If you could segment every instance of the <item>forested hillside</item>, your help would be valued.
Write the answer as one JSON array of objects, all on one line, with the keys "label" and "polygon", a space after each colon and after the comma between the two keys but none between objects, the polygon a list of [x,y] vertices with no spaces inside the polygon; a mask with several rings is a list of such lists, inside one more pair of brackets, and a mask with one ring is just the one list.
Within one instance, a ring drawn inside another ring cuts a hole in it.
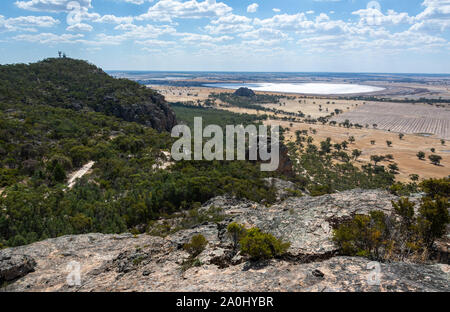
[{"label": "forested hillside", "polygon": [[21,103],[29,105],[43,104],[55,107],[73,109],[78,111],[83,110],[89,110],[99,112],[118,117],[127,121],[134,121],[149,126],[160,131],[165,130],[170,131],[175,124],[175,116],[161,95],[132,81],[124,79],[116,79],[108,75],[99,68],[84,61],[67,58],[50,58],[34,64],[20,64],[0,66],[0,101],[5,103],[14,104]]},{"label": "forested hillside", "polygon": [[[46,60],[35,64],[0,66],[0,247],[17,246],[52,237],[83,233],[160,232],[154,221],[162,217],[171,218],[175,212],[188,211],[188,226],[216,218],[214,209],[209,217],[198,212],[198,207],[215,196],[228,194],[268,205],[276,201],[277,190],[263,179],[270,177],[281,177],[295,183],[295,189],[290,190],[294,196],[301,196],[303,192],[316,196],[354,188],[389,188],[394,182],[394,174],[379,166],[358,169],[345,151],[333,152],[329,142],[325,141],[316,146],[313,138],[299,135],[297,142],[288,144],[297,174],[284,177],[278,172],[269,173],[261,172],[258,163],[243,161],[184,161],[172,163],[166,157],[174,140],[166,130],[175,122],[175,114],[162,97],[153,91],[130,81],[113,79],[96,67],[85,62],[63,58]],[[203,125],[258,124],[267,116],[243,115],[210,108],[193,107],[174,104],[180,122],[191,125],[195,116],[203,116]],[[88,164],[94,164],[87,168],[84,176],[73,184],[68,182],[73,175]],[[169,227],[162,232],[169,232],[177,230]],[[401,184],[395,189],[403,191]]]},{"label": "forested hillside", "polygon": [[[150,230],[152,220],[176,211],[193,209],[214,196],[227,193],[257,201],[272,202],[275,198],[275,190],[264,183],[263,178],[267,176],[259,171],[259,165],[242,161],[230,162],[178,162],[165,171],[156,165],[165,157],[162,151],[170,151],[173,140],[168,132],[161,132],[149,127],[153,111],[136,111],[133,119],[138,122],[128,122],[126,117],[115,114],[122,107],[135,106],[147,97],[164,100],[154,92],[129,81],[112,79],[97,68],[84,62],[68,59],[52,59],[29,65],[7,65],[0,68],[0,247],[16,246],[51,237],[92,232],[117,233],[138,228],[142,231]],[[72,189],[67,186],[68,176],[92,160],[95,166]],[[172,123],[174,115],[168,105],[165,115]],[[119,100],[110,102],[104,100],[107,95]],[[234,114],[233,119],[238,122],[241,115]]]}]

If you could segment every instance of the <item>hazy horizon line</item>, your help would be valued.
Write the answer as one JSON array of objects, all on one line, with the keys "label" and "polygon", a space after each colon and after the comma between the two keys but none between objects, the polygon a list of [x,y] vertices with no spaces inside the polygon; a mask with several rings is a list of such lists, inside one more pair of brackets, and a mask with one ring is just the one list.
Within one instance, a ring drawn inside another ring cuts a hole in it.
[{"label": "hazy horizon line", "polygon": [[235,71],[227,70],[229,71],[219,70],[156,70],[139,70],[115,69],[111,70],[107,69],[104,69],[105,72],[139,72],[146,73],[144,72],[163,73],[258,73],[281,74],[297,74],[295,73],[304,74],[361,74],[384,75],[429,75],[450,76],[450,73],[442,73],[408,72],[361,72],[323,71]]}]

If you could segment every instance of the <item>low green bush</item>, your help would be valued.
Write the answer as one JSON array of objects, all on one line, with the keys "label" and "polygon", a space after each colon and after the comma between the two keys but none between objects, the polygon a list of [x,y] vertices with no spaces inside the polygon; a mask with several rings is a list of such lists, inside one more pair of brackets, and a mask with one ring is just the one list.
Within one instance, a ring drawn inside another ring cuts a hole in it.
[{"label": "low green bush", "polygon": [[193,267],[198,267],[202,266],[202,262],[199,259],[195,258],[190,258],[186,260],[181,264],[181,271],[184,272]]},{"label": "low green bush", "polygon": [[334,231],[333,240],[339,248],[343,254],[351,256],[360,256],[379,259],[382,252],[391,248],[387,233],[387,228],[385,220],[386,216],[381,212],[372,212],[369,216],[365,215],[356,215],[352,220],[345,223],[340,226]]},{"label": "low green bush", "polygon": [[233,242],[233,247],[236,251],[239,245],[239,241],[245,236],[247,232],[244,226],[236,223],[237,222],[231,222],[227,227],[227,232],[228,234],[231,238]]},{"label": "low green bush", "polygon": [[208,243],[208,242],[204,236],[200,234],[199,234],[192,237],[190,243],[185,244],[183,248],[186,251],[190,254],[191,258],[196,258],[206,247]]},{"label": "low green bush", "polygon": [[419,232],[426,247],[430,248],[433,244],[436,239],[441,237],[445,234],[447,225],[450,221],[449,213],[448,212],[449,204],[448,197],[437,197],[434,201],[430,198],[424,198],[419,209],[419,216],[417,220]]},{"label": "low green bush", "polygon": [[248,230],[246,235],[240,240],[241,254],[249,256],[253,260],[259,260],[270,259],[285,254],[289,247],[290,247],[290,243],[286,243],[270,234],[262,232],[259,228],[253,228]]},{"label": "low green bush", "polygon": [[368,215],[356,215],[350,220],[337,227],[333,233],[333,240],[340,250],[342,254],[352,256],[362,256],[377,260],[401,260],[408,259],[414,261],[425,261],[429,256],[435,240],[445,235],[447,225],[450,221],[450,217],[448,212],[449,204],[448,197],[436,195],[431,196],[436,189],[422,199],[417,216],[414,209],[415,204],[405,197],[396,202],[392,202],[395,216],[388,216],[379,211],[373,212]]},{"label": "low green bush", "polygon": [[444,197],[448,197],[450,194],[450,177],[446,177],[448,178],[438,179],[431,179],[425,180],[419,184],[421,188],[429,197],[433,198],[435,198],[438,196]]},{"label": "low green bush", "polygon": [[395,183],[389,187],[389,191],[393,194],[399,196],[409,196],[410,194],[417,193],[419,190],[417,183],[413,182],[411,183],[407,183],[397,182]]}]

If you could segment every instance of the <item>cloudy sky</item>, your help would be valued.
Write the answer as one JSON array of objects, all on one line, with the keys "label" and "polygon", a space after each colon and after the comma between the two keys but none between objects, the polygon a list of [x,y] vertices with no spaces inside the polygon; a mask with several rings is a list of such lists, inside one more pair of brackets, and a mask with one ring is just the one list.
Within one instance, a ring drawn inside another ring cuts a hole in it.
[{"label": "cloudy sky", "polygon": [[293,71],[450,73],[450,0],[249,0],[61,0],[0,0],[0,63],[30,62],[57,55],[58,49],[66,52],[68,56],[88,60],[106,69],[137,70]]}]

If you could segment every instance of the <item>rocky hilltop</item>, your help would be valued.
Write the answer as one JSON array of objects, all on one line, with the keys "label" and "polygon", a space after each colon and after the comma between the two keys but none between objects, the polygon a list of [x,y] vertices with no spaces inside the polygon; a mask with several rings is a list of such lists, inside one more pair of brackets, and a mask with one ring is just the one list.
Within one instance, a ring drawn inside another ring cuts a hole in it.
[{"label": "rocky hilltop", "polygon": [[175,115],[163,97],[156,92],[129,80],[123,79],[116,79],[108,75],[101,69],[85,61],[68,58],[50,58],[39,62],[30,64],[0,65],[0,102],[11,104],[21,103],[32,105],[48,105],[61,108],[72,109],[78,111],[83,110],[99,112],[131,122],[137,122],[151,127],[160,131],[170,131],[176,123]]},{"label": "rocky hilltop", "polygon": [[[201,209],[205,210],[211,207],[220,207],[225,218],[219,223],[204,223],[164,237],[126,234],[120,235],[90,234],[74,236],[66,236],[39,242],[26,246],[0,250],[0,279],[6,280],[5,291],[450,291],[450,265],[441,263],[425,264],[397,263],[380,263],[379,283],[374,285],[369,278],[373,272],[373,263],[366,259],[339,256],[331,238],[333,225],[355,214],[365,214],[373,210],[381,210],[389,214],[392,210],[391,201],[396,197],[384,191],[368,190],[354,190],[318,197],[287,198],[270,207],[263,206],[253,202],[227,197],[216,197],[206,203]],[[226,226],[233,221],[250,226],[256,226],[292,243],[287,255],[281,258],[263,262],[247,262],[238,254],[233,256],[230,252],[231,242],[226,233]],[[189,257],[182,247],[194,234],[203,234],[209,243],[199,257],[202,265],[182,270],[182,262]],[[80,284],[74,283],[74,276],[80,275]]]},{"label": "rocky hilltop", "polygon": [[234,92],[234,95],[244,97],[255,97],[256,95],[253,90],[250,89],[245,87],[242,87],[238,89]]}]

